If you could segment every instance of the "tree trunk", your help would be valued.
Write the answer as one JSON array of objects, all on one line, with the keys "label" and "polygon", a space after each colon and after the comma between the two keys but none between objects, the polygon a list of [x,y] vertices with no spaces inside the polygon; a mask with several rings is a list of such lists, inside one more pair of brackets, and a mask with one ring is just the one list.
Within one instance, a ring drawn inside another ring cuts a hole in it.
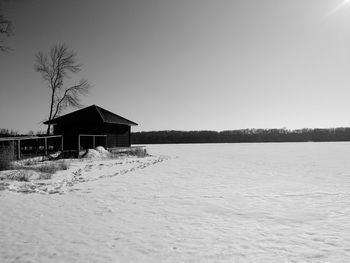
[{"label": "tree trunk", "polygon": [[48,124],[47,133],[46,131],[47,136],[50,136],[50,132],[51,124]]},{"label": "tree trunk", "polygon": [[[49,120],[47,121],[51,121],[52,117],[53,107],[54,101],[55,89],[53,86],[52,89],[51,102],[50,107]],[[46,131],[48,137],[50,134],[50,132],[51,124],[48,124],[47,133]]]}]

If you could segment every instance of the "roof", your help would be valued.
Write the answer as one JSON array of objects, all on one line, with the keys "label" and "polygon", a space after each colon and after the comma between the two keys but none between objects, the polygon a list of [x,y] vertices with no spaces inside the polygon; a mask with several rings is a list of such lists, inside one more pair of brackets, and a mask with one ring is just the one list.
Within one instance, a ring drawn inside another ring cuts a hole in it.
[{"label": "roof", "polygon": [[56,118],[49,121],[45,121],[44,124],[55,124],[59,122],[72,121],[82,120],[81,119],[82,116],[86,117],[86,115],[90,117],[95,116],[105,123],[121,124],[130,126],[134,126],[138,125],[138,124],[127,119],[123,117],[111,112],[96,105],[91,105],[91,106],[78,110],[62,116]]}]

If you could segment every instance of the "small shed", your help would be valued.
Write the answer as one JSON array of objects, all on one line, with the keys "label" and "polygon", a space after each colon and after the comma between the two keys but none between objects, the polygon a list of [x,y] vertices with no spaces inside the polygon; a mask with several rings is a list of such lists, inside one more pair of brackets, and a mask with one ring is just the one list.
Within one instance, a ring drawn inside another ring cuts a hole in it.
[{"label": "small shed", "polygon": [[63,135],[63,144],[64,150],[73,150],[90,148],[99,146],[103,146],[107,148],[130,147],[131,141],[131,126],[139,125],[138,124],[116,114],[95,105],[91,105],[91,106],[81,109],[45,122],[43,123],[53,125],[54,135]]}]

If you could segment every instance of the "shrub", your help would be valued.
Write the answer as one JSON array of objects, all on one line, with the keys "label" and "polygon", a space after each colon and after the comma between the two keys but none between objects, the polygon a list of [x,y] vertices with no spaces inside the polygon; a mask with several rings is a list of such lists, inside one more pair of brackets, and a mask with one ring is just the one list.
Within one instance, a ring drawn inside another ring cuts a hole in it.
[{"label": "shrub", "polygon": [[147,152],[146,148],[140,147],[133,147],[124,151],[120,151],[120,152],[117,151],[113,152],[112,150],[111,157],[114,158],[118,158],[124,156],[124,157],[131,156],[142,157],[146,157],[150,155]]},{"label": "shrub", "polygon": [[134,155],[138,157],[144,157],[148,156],[147,150],[144,148],[140,148],[139,147],[132,149],[131,154],[132,155]]},{"label": "shrub", "polygon": [[49,174],[53,174],[58,171],[62,170],[66,170],[69,168],[69,164],[67,162],[63,161],[60,161],[56,162],[51,162],[47,164],[45,164],[31,169],[39,170],[38,171]]},{"label": "shrub", "polygon": [[4,170],[11,169],[11,163],[14,159],[14,148],[13,144],[7,145],[1,145],[0,143],[0,170]]}]

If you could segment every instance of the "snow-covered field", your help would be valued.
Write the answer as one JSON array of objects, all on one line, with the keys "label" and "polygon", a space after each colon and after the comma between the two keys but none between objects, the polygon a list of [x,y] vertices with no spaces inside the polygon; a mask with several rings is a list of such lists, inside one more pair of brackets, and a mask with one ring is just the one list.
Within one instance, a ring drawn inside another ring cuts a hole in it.
[{"label": "snow-covered field", "polygon": [[49,183],[33,182],[32,193],[23,193],[19,182],[2,187],[0,193],[0,262],[350,262],[350,143],[285,143],[281,144],[214,144],[192,145],[150,145],[147,150],[154,156],[144,158],[130,157],[119,160],[91,160],[72,162],[70,170],[58,172]]}]

